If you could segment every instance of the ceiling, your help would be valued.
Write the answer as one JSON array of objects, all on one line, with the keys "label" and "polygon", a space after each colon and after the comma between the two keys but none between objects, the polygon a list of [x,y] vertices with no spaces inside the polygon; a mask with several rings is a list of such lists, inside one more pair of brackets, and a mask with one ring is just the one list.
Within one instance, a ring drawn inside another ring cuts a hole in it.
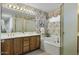
[{"label": "ceiling", "polygon": [[52,11],[60,7],[61,3],[27,3],[25,4],[33,7],[34,7],[43,11],[48,12]]}]

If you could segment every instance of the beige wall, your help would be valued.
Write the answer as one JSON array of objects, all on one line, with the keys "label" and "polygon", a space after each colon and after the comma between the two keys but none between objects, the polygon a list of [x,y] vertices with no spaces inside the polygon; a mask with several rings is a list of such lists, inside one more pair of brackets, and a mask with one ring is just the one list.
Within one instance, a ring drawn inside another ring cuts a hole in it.
[{"label": "beige wall", "polygon": [[67,3],[65,4],[64,5],[64,25],[63,23],[64,27],[64,34],[63,47],[63,54],[66,55],[76,55],[77,53],[77,4],[75,3],[69,4],[71,3]]}]

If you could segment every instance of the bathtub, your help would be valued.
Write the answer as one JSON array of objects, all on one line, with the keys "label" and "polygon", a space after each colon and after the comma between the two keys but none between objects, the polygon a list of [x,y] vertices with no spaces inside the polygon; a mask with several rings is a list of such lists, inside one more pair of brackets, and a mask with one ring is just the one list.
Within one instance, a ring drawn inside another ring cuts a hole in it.
[{"label": "bathtub", "polygon": [[56,36],[52,36],[50,37],[43,37],[42,40],[42,45],[41,45],[43,50],[49,54],[52,55],[60,55],[60,37]]}]

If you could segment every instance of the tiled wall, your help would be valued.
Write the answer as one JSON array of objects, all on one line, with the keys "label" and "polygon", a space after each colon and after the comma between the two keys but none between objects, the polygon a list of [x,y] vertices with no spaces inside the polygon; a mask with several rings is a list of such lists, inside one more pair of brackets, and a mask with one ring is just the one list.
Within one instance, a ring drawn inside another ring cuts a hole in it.
[{"label": "tiled wall", "polygon": [[[44,28],[45,32],[44,34],[48,33],[48,35],[56,35],[60,36],[60,9],[56,9],[55,11],[52,11],[48,13],[49,19],[46,19],[46,15],[42,13],[40,13],[40,15],[36,17],[36,23],[37,25],[36,24],[37,30],[37,32],[40,32],[40,29],[41,27]],[[53,22],[48,21],[51,20]]]},{"label": "tiled wall", "polygon": [[48,14],[49,18],[48,21],[49,19],[48,26],[48,33],[51,35],[56,35],[60,36],[60,8],[58,8],[54,10],[49,12]]},{"label": "tiled wall", "polygon": [[36,16],[36,28],[37,32],[41,33],[39,32],[41,32],[41,28],[45,28],[44,29],[46,32],[47,25],[48,21],[47,23],[46,15],[42,14],[38,15],[40,16]]},{"label": "tiled wall", "polygon": [[53,17],[49,19],[48,27],[48,31],[50,34],[51,35],[58,35],[59,37],[60,33],[60,15],[56,16],[58,17]]}]

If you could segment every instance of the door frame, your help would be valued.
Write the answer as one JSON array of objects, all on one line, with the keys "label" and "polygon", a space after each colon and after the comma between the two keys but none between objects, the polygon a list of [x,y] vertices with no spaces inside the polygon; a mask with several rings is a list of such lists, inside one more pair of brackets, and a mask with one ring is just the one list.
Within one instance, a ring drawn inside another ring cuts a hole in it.
[{"label": "door frame", "polygon": [[64,45],[63,47],[64,41],[63,42],[64,38],[64,3],[62,3],[62,5],[60,7],[60,55],[63,55]]}]

